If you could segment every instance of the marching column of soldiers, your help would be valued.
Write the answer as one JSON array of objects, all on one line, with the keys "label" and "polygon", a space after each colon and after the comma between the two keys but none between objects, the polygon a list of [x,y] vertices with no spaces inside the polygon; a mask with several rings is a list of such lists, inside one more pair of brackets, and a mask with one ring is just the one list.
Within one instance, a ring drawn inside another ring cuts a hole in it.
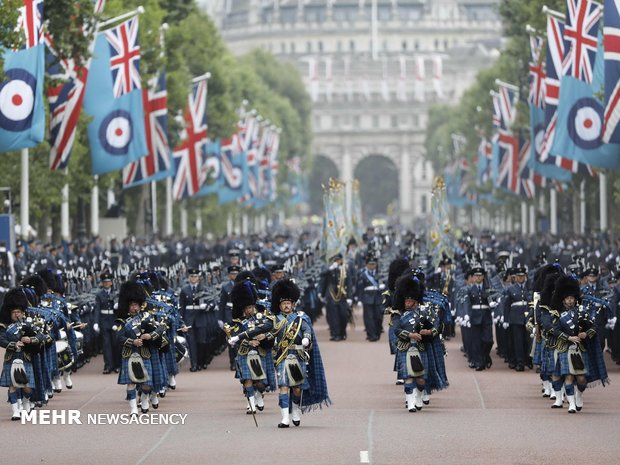
[{"label": "marching column of soldiers", "polygon": [[76,371],[103,353],[103,375],[118,374],[118,383],[126,386],[126,398],[132,415],[157,408],[167,393],[176,389],[179,366],[187,360],[190,372],[206,370],[218,354],[227,351],[230,369],[241,382],[248,412],[255,419],[264,406],[264,394],[277,391],[282,417],[279,428],[300,424],[300,414],[315,407],[331,403],[313,324],[324,314],[332,342],[346,341],[348,328],[356,324],[354,307],[361,305],[366,340],[373,344],[384,334],[383,314],[389,315],[388,338],[397,384],[403,386],[407,411],[415,412],[430,404],[430,395],[449,386],[445,365],[445,341],[461,333],[462,349],[468,367],[481,372],[493,368],[493,345],[497,357],[517,372],[535,372],[540,377],[542,397],[552,399],[554,408],[562,408],[566,400],[569,413],[581,411],[586,388],[608,382],[603,353],[610,352],[613,361],[620,364],[620,325],[616,325],[620,293],[620,242],[573,240],[553,245],[484,233],[476,238],[466,235],[440,257],[429,256],[423,236],[388,229],[380,235],[369,227],[359,245],[353,238],[346,249],[320,260],[318,246],[305,233],[296,240],[279,233],[275,239],[231,236],[208,246],[196,239],[163,242],[126,239],[105,249],[99,240],[55,246],[37,241],[18,242],[14,257],[3,257],[3,286],[6,290],[0,310],[0,347],[6,349],[0,385],[7,388],[12,419],[20,419],[20,412],[46,405],[56,395],[74,388]]}]

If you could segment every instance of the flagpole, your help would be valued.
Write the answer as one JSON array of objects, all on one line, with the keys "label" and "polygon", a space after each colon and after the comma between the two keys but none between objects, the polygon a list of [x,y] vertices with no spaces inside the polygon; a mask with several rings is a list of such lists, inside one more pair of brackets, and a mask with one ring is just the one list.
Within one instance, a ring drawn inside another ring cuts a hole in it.
[{"label": "flagpole", "polygon": [[181,201],[180,216],[180,220],[181,236],[185,239],[188,235],[187,212],[186,204],[186,200]]},{"label": "flagpole", "polygon": [[532,236],[536,234],[536,209],[534,205],[533,204],[529,206],[529,216],[530,214],[529,223],[529,232]]},{"label": "flagpole", "polygon": [[21,167],[20,206],[20,210],[21,234],[22,238],[27,240],[29,237],[29,150],[25,148],[21,150]]},{"label": "flagpole", "polygon": [[[61,238],[65,240],[70,240],[69,214],[69,185],[67,180],[62,188],[61,195]],[[68,175],[68,171],[69,170],[65,169],[65,177],[69,176]]]},{"label": "flagpole", "polygon": [[91,191],[91,232],[92,236],[99,236],[99,196],[98,177],[96,174],[94,177],[94,184]]},{"label": "flagpole", "polygon": [[579,196],[580,202],[580,232],[582,235],[585,234],[586,224],[585,225],[586,219],[586,208],[585,189],[586,184],[585,179],[580,182],[580,198]]},{"label": "flagpole", "polygon": [[563,21],[564,19],[565,21],[565,15],[558,11],[550,9],[545,4],[542,8],[542,12],[548,16],[551,16]]},{"label": "flagpole", "polygon": [[550,191],[550,232],[553,236],[558,234],[557,218],[557,192],[553,187]]},{"label": "flagpole", "polygon": [[157,203],[157,187],[155,181],[151,181],[151,194],[152,228],[152,233],[155,235],[158,231],[158,226]]},{"label": "flagpole", "polygon": [[600,214],[600,228],[601,232],[607,231],[608,227],[608,218],[607,195],[607,177],[605,173],[601,172],[599,174],[599,192]]},{"label": "flagpole", "polygon": [[107,26],[139,14],[144,14],[145,10],[143,6],[138,6],[136,9],[118,16],[101,22],[97,23],[97,25],[99,32],[103,28]]},{"label": "flagpole", "polygon": [[168,177],[166,180],[166,200],[165,223],[165,232],[167,237],[172,236],[173,232],[173,212],[172,189],[172,178]]},{"label": "flagpole", "polygon": [[527,235],[528,230],[527,229],[527,216],[528,214],[527,209],[527,205],[525,201],[521,201],[521,232],[523,236]]}]

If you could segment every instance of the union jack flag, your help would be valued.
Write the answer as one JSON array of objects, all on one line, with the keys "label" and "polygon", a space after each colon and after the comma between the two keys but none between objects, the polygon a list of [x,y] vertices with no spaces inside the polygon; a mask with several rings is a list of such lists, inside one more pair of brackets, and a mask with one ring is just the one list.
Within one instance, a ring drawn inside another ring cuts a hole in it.
[{"label": "union jack flag", "polygon": [[107,0],[94,0],[94,10],[95,14],[99,14],[102,13],[105,7],[105,1]]},{"label": "union jack flag", "polygon": [[174,150],[176,170],[173,186],[173,195],[176,200],[195,195],[199,191],[204,180],[202,166],[205,154],[205,145],[207,141],[207,80],[202,80],[192,85],[192,91],[188,97],[188,105],[184,116],[185,128],[181,143]]},{"label": "union jack flag", "polygon": [[559,100],[560,84],[559,72],[561,72],[565,49],[564,34],[564,23],[551,16],[547,16],[547,46],[545,88],[545,117],[546,127],[540,151],[540,159],[542,163],[554,165],[575,173],[595,175],[591,166],[557,155],[551,155],[550,153],[557,126],[557,108]]},{"label": "union jack flag", "polygon": [[139,69],[140,57],[140,49],[138,41],[138,18],[137,16],[105,32],[106,38],[110,47],[110,63],[113,81],[114,93],[116,98],[120,97],[136,89],[141,89],[141,81]]},{"label": "union jack flag", "polygon": [[529,68],[530,84],[528,100],[530,104],[534,105],[540,108],[544,108],[545,88],[545,76],[544,63],[541,59],[541,53],[543,45],[543,38],[536,36],[530,36],[530,48],[531,60],[529,64]]},{"label": "union jack flag", "polygon": [[499,107],[501,119],[501,127],[507,129],[511,127],[515,120],[517,111],[516,106],[518,99],[518,92],[500,84],[499,89]]},{"label": "union jack flag", "polygon": [[493,107],[493,115],[492,122],[494,128],[501,128],[502,121],[501,114],[499,98],[499,94],[494,91],[491,92]]},{"label": "union jack flag", "polygon": [[163,179],[173,173],[168,173],[171,167],[170,150],[168,139],[166,74],[162,72],[154,81],[149,90],[143,89],[143,95],[146,139],[149,151],[147,155],[127,165],[123,170],[123,187],[129,187],[153,180]]},{"label": "union jack flag", "polygon": [[535,196],[535,181],[533,178],[533,170],[529,169],[528,163],[531,152],[530,143],[529,139],[525,139],[519,150],[519,175],[520,181],[518,184],[518,188],[515,194],[531,199]]},{"label": "union jack flag", "polygon": [[19,8],[19,13],[17,28],[23,31],[25,38],[24,48],[31,48],[43,42],[43,10],[44,0],[23,0],[23,6]]},{"label": "union jack flag", "polygon": [[479,185],[484,185],[490,178],[491,165],[492,155],[492,146],[491,142],[487,140],[483,135],[480,142],[478,147],[477,158],[478,166],[477,177],[477,181]]},{"label": "union jack flag", "polygon": [[64,60],[58,61],[51,51],[54,49],[48,46],[49,56],[56,62],[48,68],[48,75],[55,80],[64,81],[56,86],[49,86],[47,90],[48,101],[50,110],[50,130],[49,134],[50,152],[50,170],[64,169],[68,165],[76,132],[77,125],[82,107],[88,72],[88,67],[76,67],[74,60]]},{"label": "union jack flag", "polygon": [[564,37],[566,52],[563,64],[563,74],[588,83],[592,83],[594,61],[596,57],[598,28],[602,11],[600,5],[590,0],[567,0],[567,10]]},{"label": "union jack flag", "polygon": [[607,143],[620,143],[620,5],[616,2],[612,0],[606,0],[604,11],[604,41],[605,95],[606,107],[604,113],[604,120],[602,134],[602,140]]},{"label": "union jack flag", "polygon": [[512,133],[505,131],[500,131],[498,141],[500,152],[500,159],[497,182],[497,185],[506,189],[511,192],[518,192],[519,188],[519,152],[518,139]]}]

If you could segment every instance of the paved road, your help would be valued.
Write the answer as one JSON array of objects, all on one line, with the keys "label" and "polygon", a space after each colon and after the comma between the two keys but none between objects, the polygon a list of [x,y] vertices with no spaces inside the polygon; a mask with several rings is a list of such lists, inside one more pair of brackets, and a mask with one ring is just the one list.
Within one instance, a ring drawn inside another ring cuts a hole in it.
[{"label": "paved road", "polygon": [[[432,396],[431,403],[420,412],[410,413],[405,409],[403,387],[394,385],[393,361],[385,339],[375,343],[366,342],[362,327],[350,332],[348,341],[330,343],[323,319],[316,326],[325,365],[332,406],[303,416],[301,427],[281,430],[276,427],[280,419],[276,394],[267,395],[265,411],[258,413],[259,429],[245,412],[245,401],[239,384],[228,369],[227,354],[220,355],[205,372],[189,373],[187,365],[178,379],[178,388],[167,395],[156,412],[188,414],[183,425],[25,425],[9,421],[10,411],[6,403],[0,411],[1,464],[114,464],[118,465],[161,464],[264,464],[275,465],[294,462],[305,465],[372,463],[378,465],[403,464],[537,464],[620,464],[620,391],[618,384],[620,368],[607,359],[612,385],[586,391],[584,408],[579,414],[569,415],[566,409],[552,410],[548,399],[542,399],[538,377],[534,372],[516,373],[495,358],[492,370],[477,372],[468,369],[460,351],[458,338],[448,342],[447,366],[450,388]],[[90,413],[127,413],[123,387],[116,385],[116,375],[101,375],[103,358],[97,357],[74,377],[75,389],[56,395],[48,409],[80,409],[83,420]]]}]

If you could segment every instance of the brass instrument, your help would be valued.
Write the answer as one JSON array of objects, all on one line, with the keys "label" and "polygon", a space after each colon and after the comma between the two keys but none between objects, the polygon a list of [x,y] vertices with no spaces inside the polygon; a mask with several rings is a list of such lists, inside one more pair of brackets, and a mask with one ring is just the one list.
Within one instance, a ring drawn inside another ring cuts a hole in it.
[{"label": "brass instrument", "polygon": [[339,302],[342,298],[346,298],[347,294],[346,285],[346,281],[347,275],[346,270],[347,266],[344,262],[340,267],[340,272],[339,279],[335,295],[331,288],[329,292],[331,296],[334,301]]},{"label": "brass instrument", "polygon": [[442,295],[447,296],[449,292],[449,288],[452,278],[452,266],[449,266],[446,272],[446,276],[444,286],[442,290]]}]

